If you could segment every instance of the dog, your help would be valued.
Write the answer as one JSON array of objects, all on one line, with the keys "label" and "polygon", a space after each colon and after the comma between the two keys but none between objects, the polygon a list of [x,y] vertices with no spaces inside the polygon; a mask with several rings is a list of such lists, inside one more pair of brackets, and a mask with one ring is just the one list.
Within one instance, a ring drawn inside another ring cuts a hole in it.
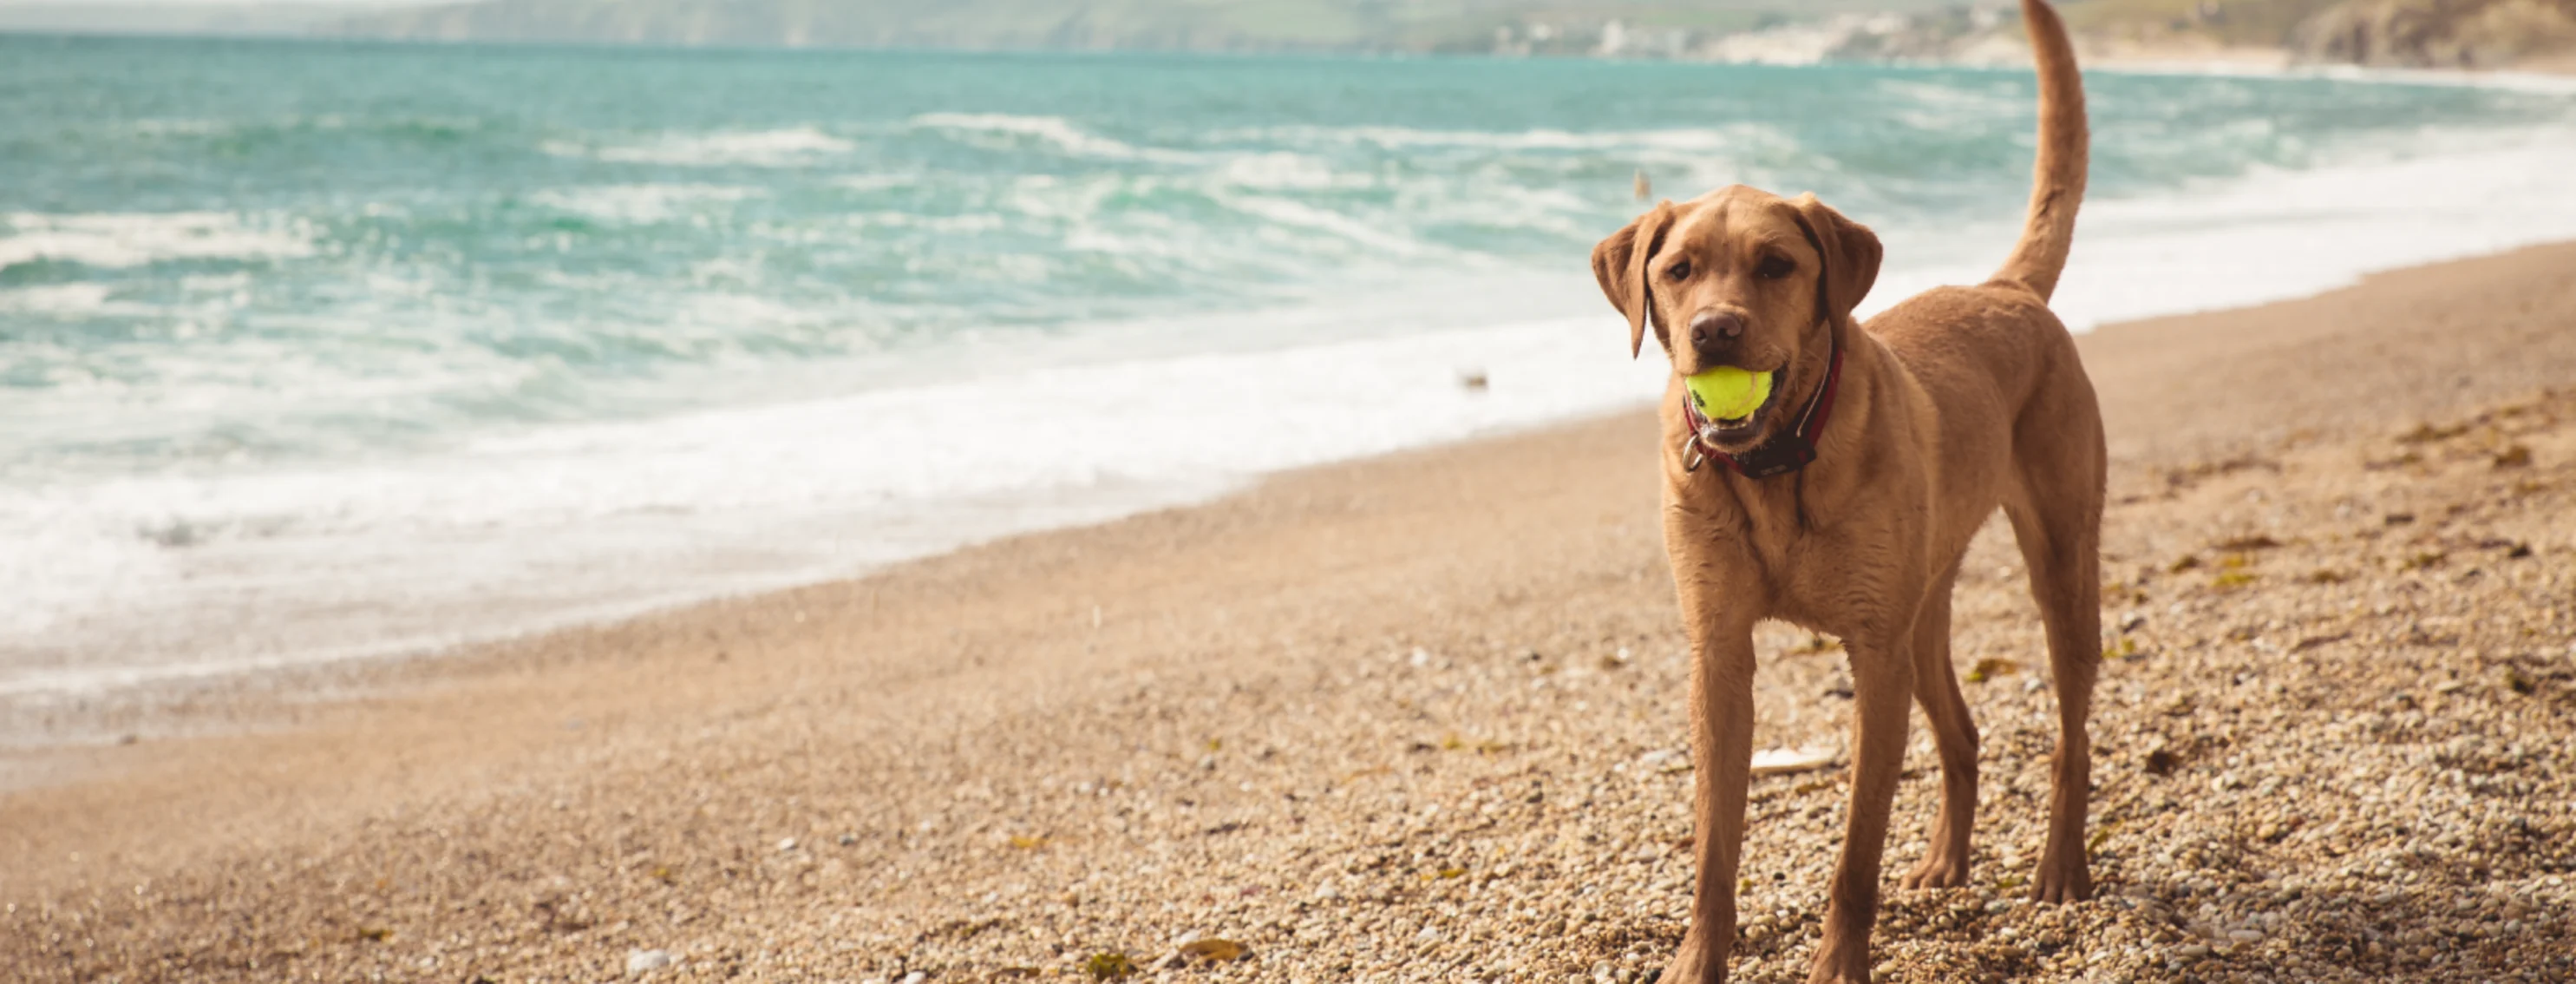
[{"label": "dog", "polygon": [[[2086,725],[2099,659],[2098,552],[2107,458],[2098,404],[2070,333],[2046,305],[2065,263],[2087,172],[2088,140],[2081,79],[2063,24],[2045,0],[2021,0],[2040,85],[2036,179],[2023,231],[2004,265],[1987,283],[1918,294],[1859,325],[1851,315],[1874,283],[1883,250],[1873,232],[1806,194],[1792,200],[1738,185],[1677,205],[1664,201],[1597,245],[1591,261],[1604,295],[1628,318],[1633,356],[1650,328],[1674,369],[1661,404],[1664,536],[1691,647],[1697,884],[1689,929],[1661,982],[1722,982],[1736,927],[1736,892],[1750,772],[1756,621],[1778,619],[1841,637],[1849,654],[1854,702],[1849,820],[1809,981],[1866,982],[1889,817],[1907,742],[1909,699],[1923,706],[1936,738],[1944,788],[1928,852],[1903,880],[1908,888],[1965,885],[1977,791],[1978,736],[1951,665],[1948,608],[1969,540],[1999,506],[2010,519],[2044,622],[2060,723],[2046,842],[2031,884],[2037,901],[2080,901],[2092,892],[2086,850],[2090,748]],[[1692,398],[1685,378],[1723,365],[1771,375],[1768,400],[1741,418],[1709,420]]]}]

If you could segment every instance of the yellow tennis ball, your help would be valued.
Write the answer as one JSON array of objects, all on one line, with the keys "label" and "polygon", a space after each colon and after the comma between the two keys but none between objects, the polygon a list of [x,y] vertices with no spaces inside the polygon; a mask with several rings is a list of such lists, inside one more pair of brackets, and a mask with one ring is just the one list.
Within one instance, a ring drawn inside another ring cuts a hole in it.
[{"label": "yellow tennis ball", "polygon": [[1734,366],[1719,366],[1685,378],[1686,389],[1702,415],[1712,421],[1729,421],[1748,417],[1761,407],[1771,393],[1773,373],[1753,373]]}]

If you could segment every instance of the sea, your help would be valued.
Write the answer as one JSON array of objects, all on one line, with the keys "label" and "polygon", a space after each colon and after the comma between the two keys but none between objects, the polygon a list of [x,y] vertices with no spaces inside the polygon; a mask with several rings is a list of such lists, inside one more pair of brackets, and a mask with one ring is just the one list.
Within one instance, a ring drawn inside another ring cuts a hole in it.
[{"label": "sea", "polygon": [[[1732,183],[1819,195],[1884,238],[1887,266],[1865,312],[1935,283],[1980,281],[2001,259],[2024,210],[2034,141],[2034,83],[2024,70],[1919,67],[1763,67],[1580,60],[694,50],[23,36],[0,36],[0,701],[38,709],[284,667],[430,653],[465,643],[848,575],[998,537],[1208,499],[1273,472],[1640,407],[1661,392],[1662,361],[1628,356],[1625,326],[1590,281],[1588,248],[1639,212],[1637,177],[1674,199]],[[2576,87],[2513,77],[2093,72],[2091,188],[2057,307],[2073,327],[2306,295],[2381,269],[2576,236]]]}]

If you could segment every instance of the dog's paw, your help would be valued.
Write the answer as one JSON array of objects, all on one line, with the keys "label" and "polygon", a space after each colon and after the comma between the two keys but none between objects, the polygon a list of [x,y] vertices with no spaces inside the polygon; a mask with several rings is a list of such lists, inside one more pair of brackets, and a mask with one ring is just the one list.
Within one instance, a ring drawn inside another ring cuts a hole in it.
[{"label": "dog's paw", "polygon": [[2054,863],[2044,859],[2033,879],[2032,900],[2051,904],[2081,902],[2093,896],[2088,863],[2079,858],[2071,863]]},{"label": "dog's paw", "polygon": [[1871,977],[1866,943],[1850,948],[1837,948],[1828,944],[1819,954],[1812,967],[1806,984],[1870,984]]},{"label": "dog's paw", "polygon": [[1935,849],[1913,868],[1902,880],[1901,884],[1904,889],[1939,889],[1959,887],[1967,884],[1970,866],[1966,855],[1952,855],[1948,852]]},{"label": "dog's paw", "polygon": [[1684,949],[1661,971],[1647,979],[1659,984],[1724,984],[1724,962],[1706,960],[1694,953],[1686,944]]}]

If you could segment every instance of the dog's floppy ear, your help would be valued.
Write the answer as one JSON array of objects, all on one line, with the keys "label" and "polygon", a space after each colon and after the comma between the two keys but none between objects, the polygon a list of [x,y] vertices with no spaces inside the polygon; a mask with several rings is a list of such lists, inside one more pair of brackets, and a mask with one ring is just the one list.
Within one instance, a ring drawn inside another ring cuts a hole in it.
[{"label": "dog's floppy ear", "polygon": [[1820,272],[1818,286],[1819,321],[1829,313],[1847,317],[1869,293],[1879,272],[1883,253],[1882,245],[1871,229],[1850,220],[1809,193],[1792,200],[1801,227],[1824,260],[1824,269]]},{"label": "dog's floppy ear", "polygon": [[1663,201],[1614,234],[1597,244],[1591,256],[1596,278],[1608,300],[1630,320],[1632,359],[1642,352],[1642,337],[1650,321],[1652,303],[1648,287],[1647,266],[1669,229],[1673,215],[1671,201]]}]

